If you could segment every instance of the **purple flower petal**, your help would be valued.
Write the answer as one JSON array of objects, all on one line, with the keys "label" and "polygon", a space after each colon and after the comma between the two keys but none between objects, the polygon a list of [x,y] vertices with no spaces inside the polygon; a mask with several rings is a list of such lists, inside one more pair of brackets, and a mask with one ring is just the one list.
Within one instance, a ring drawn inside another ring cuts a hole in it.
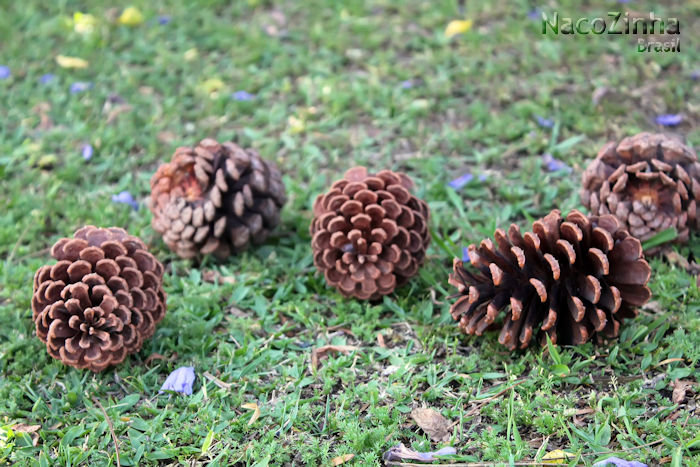
[{"label": "purple flower petal", "polygon": [[231,98],[237,101],[249,101],[254,100],[255,96],[247,91],[241,90],[242,91],[237,91],[231,94]]},{"label": "purple flower petal", "polygon": [[438,460],[435,456],[441,456],[454,455],[458,451],[453,447],[445,447],[433,452],[420,452],[407,447],[402,442],[386,451],[383,455],[383,460],[388,461],[417,460],[424,462],[430,462]]},{"label": "purple flower petal", "polygon": [[571,167],[570,167],[562,161],[555,158],[549,153],[542,154],[542,160],[546,167],[549,172],[563,171],[570,172],[572,171]]},{"label": "purple flower petal", "polygon": [[690,79],[694,81],[696,81],[700,79],[700,69],[695,69],[697,70],[692,71],[690,75]]},{"label": "purple flower petal", "polygon": [[463,247],[462,250],[462,258],[461,258],[463,263],[468,263],[471,261],[468,250],[469,251],[468,247]]},{"label": "purple flower petal", "polygon": [[683,118],[682,114],[663,114],[658,116],[657,116],[655,120],[657,124],[665,126],[677,126],[682,122]]},{"label": "purple flower petal", "polygon": [[166,25],[171,22],[171,17],[168,15],[162,15],[158,17],[158,23],[161,25]]},{"label": "purple flower petal", "polygon": [[80,93],[88,90],[92,88],[93,84],[90,82],[74,82],[76,83],[72,83],[69,89],[70,93],[73,94]]},{"label": "purple flower petal", "polygon": [[195,373],[193,367],[181,367],[171,372],[159,390],[159,395],[167,391],[173,391],[187,395],[191,395],[193,390],[192,386],[195,380]]},{"label": "purple flower petal", "polygon": [[0,65],[0,79],[9,79],[11,76],[11,71],[9,67],[4,65]]},{"label": "purple flower petal", "polygon": [[81,149],[81,153],[84,160],[88,161],[92,158],[93,154],[93,147],[89,144],[84,144]]},{"label": "purple flower petal", "polygon": [[475,177],[470,173],[466,173],[449,182],[448,185],[456,190],[460,189],[471,181]]},{"label": "purple flower petal", "polygon": [[111,197],[111,200],[116,203],[123,204],[127,204],[131,206],[135,210],[139,210],[139,203],[136,201],[131,193],[127,191],[123,191],[118,194]]},{"label": "purple flower petal", "polygon": [[413,87],[414,85],[413,81],[411,80],[405,80],[400,83],[400,87],[403,89],[409,89]]},{"label": "purple flower petal", "polygon": [[49,73],[42,75],[39,79],[40,84],[45,85],[50,83],[55,79],[55,75],[50,73]]},{"label": "purple flower petal", "polygon": [[642,463],[637,461],[629,461],[616,457],[610,457],[606,459],[598,462],[593,465],[593,467],[603,467],[611,465],[618,467],[647,467],[647,464]]},{"label": "purple flower petal", "polygon": [[542,15],[542,10],[539,8],[535,8],[528,13],[527,17],[532,20],[537,20],[541,19]]},{"label": "purple flower petal", "polygon": [[486,181],[488,179],[488,175],[486,174],[480,174],[478,178],[480,182],[481,181]]},{"label": "purple flower petal", "polygon": [[537,122],[541,127],[546,128],[552,128],[554,125],[554,121],[550,119],[545,118],[538,115],[536,115],[535,118]]}]

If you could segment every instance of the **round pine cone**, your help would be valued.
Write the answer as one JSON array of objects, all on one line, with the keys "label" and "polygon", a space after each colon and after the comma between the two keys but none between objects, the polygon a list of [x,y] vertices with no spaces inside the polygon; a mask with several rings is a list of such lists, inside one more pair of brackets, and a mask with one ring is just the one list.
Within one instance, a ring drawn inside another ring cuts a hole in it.
[{"label": "round pine cone", "polygon": [[181,147],[176,150],[171,162],[162,164],[151,179],[151,200],[150,207],[153,214],[152,224],[155,230],[163,235],[165,243],[181,257],[188,258],[203,254],[213,253],[219,257],[225,257],[232,253],[245,249],[250,243],[257,244],[264,242],[268,234],[280,221],[280,210],[286,201],[285,190],[280,173],[274,163],[261,159],[257,152],[251,149],[243,149],[231,142],[219,143],[211,139],[204,139],[195,148]]},{"label": "round pine cone", "polygon": [[314,265],[323,272],[328,283],[339,290],[345,296],[354,296],[361,299],[375,299],[392,291],[416,273],[424,258],[430,239],[428,227],[429,211],[427,204],[410,193],[413,183],[405,174],[384,170],[376,174],[369,174],[365,167],[356,167],[347,171],[343,179],[335,182],[327,193],[318,196],[313,207],[314,217],[311,226]]},{"label": "round pine cone", "polygon": [[689,148],[671,137],[660,134],[641,133],[624,139],[618,144],[611,142],[604,146],[583,174],[581,196],[583,204],[595,215],[612,214],[619,218],[632,235],[643,241],[668,228],[675,227],[678,232],[677,242],[687,243],[690,228],[700,228],[700,163],[697,155]]},{"label": "round pine cone", "polygon": [[164,317],[166,310],[166,295],[162,287],[163,266],[146,248],[143,242],[120,228],[103,229],[92,226],[86,226],[76,231],[73,238],[62,238],[52,246],[51,255],[57,260],[56,264],[41,266],[34,276],[32,304],[33,319],[38,337],[47,344],[48,354],[68,365],[99,371],[123,361],[126,355],[140,350],[143,341],[154,333],[155,325]]},{"label": "round pine cone", "polygon": [[498,341],[510,349],[527,347],[539,327],[540,342],[545,343],[545,333],[556,344],[582,344],[595,336],[618,337],[620,320],[637,314],[635,307],[643,305],[652,296],[647,284],[651,270],[643,255],[640,241],[628,233],[616,217],[609,215],[587,217],[576,210],[563,218],[557,209],[533,224],[533,231],[522,235],[514,223],[506,233],[501,228],[495,231],[495,244],[489,239],[483,240],[479,246],[469,245],[468,252],[471,263],[479,271],[469,272],[457,258],[448,281],[458,289],[459,297],[451,307],[451,314],[465,333],[481,335],[496,319],[502,309],[506,318]]}]

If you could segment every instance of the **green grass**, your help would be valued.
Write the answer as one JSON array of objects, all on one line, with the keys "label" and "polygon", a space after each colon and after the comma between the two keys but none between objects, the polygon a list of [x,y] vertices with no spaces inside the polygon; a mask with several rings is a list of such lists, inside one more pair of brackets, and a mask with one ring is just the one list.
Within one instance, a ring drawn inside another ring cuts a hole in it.
[{"label": "green grass", "polygon": [[[122,465],[231,465],[325,464],[340,455],[355,454],[349,465],[378,465],[383,452],[400,442],[424,452],[439,447],[413,423],[408,413],[420,405],[436,409],[455,424],[450,442],[459,451],[453,462],[528,462],[558,448],[576,454],[572,462],[591,464],[609,451],[650,464],[698,465],[700,458],[697,373],[700,354],[700,295],[690,272],[665,258],[651,259],[653,300],[608,348],[592,345],[506,352],[492,332],[480,338],[462,336],[450,319],[447,277],[453,254],[514,221],[523,228],[552,209],[581,208],[577,195],[581,169],[605,142],[643,131],[660,131],[653,118],[660,113],[684,113],[684,122],[671,130],[698,148],[699,82],[690,78],[698,63],[698,4],[673,0],[661,8],[648,2],[545,2],[542,10],[569,16],[603,16],[612,8],[680,17],[682,53],[637,53],[634,36],[543,37],[527,13],[538,5],[525,2],[468,2],[464,15],[475,22],[470,32],[448,41],[442,33],[448,21],[462,17],[454,1],[261,1],[136,2],[147,21],[134,29],[113,22],[125,4],[108,10],[101,2],[4,2],[0,19],[0,63],[11,67],[12,77],[0,82],[0,402],[0,461],[22,465],[116,465],[115,446],[101,404],[114,427]],[[29,319],[33,271],[49,260],[48,247],[84,224],[122,227],[143,238],[167,267],[168,314],[142,350],[115,368],[98,375],[71,369],[49,358]],[[207,257],[200,265],[174,257],[151,228],[146,201],[151,173],[180,145],[190,145],[207,136],[240,141],[281,165],[290,197],[279,229],[266,245],[219,263]],[[354,163],[409,172],[431,209],[434,238],[425,266],[410,283],[375,305],[341,298],[313,270],[308,229],[313,199]],[[167,374],[178,366],[195,366],[197,376],[193,396],[156,396]],[[312,348],[331,343],[358,346],[357,353],[329,355],[315,372],[309,367]],[[92,37],[75,34],[69,20],[75,11],[93,14],[100,22]],[[549,151],[573,168],[572,174],[545,171],[539,155]],[[671,402],[672,382],[679,378],[695,384],[681,405]],[[111,195],[127,189],[143,204],[139,211],[111,202]],[[58,54],[85,58],[88,69],[60,69],[54,60]],[[699,261],[698,235],[687,246],[674,248],[680,256]],[[476,179],[458,192],[445,183],[467,171]],[[94,83],[90,90],[74,95],[67,90],[76,80]],[[233,100],[228,95],[241,89],[256,95],[250,103]],[[9,428],[19,423],[41,427],[31,436]],[[88,142],[95,148],[92,160],[84,162],[79,149]],[[241,406],[251,403],[260,406],[260,417],[250,425],[253,411]],[[554,129],[539,127],[535,115],[554,120]],[[211,94],[211,79],[221,79],[225,88]],[[213,283],[203,280],[213,272],[228,280]],[[231,386],[222,388],[204,375],[205,371]],[[56,74],[51,84],[38,83],[44,73]],[[173,17],[167,26],[156,23],[161,13]],[[387,348],[378,345],[377,334],[382,333]],[[608,91],[597,104],[591,96]]]}]

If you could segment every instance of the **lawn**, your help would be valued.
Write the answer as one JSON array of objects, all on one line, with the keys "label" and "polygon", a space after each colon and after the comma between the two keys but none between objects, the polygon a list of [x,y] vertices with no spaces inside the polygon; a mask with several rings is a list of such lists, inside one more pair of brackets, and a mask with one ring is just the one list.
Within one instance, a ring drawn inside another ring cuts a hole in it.
[{"label": "lawn", "polygon": [[[0,465],[332,465],[381,465],[383,453],[400,443],[421,453],[454,445],[453,463],[534,463],[555,450],[571,453],[568,463],[590,465],[611,455],[648,464],[699,465],[700,433],[698,370],[700,355],[700,293],[695,285],[700,247],[698,233],[666,255],[650,259],[652,299],[636,319],[624,322],[620,338],[605,345],[538,347],[508,353],[493,331],[479,337],[461,335],[448,311],[455,289],[446,283],[453,257],[512,222],[525,229],[552,209],[583,209],[578,194],[581,172],[603,144],[643,131],[673,133],[698,149],[700,105],[698,37],[700,6],[679,0],[655,6],[650,2],[467,2],[462,11],[456,1],[248,1],[132,2],[144,14],[141,24],[123,25],[118,20],[127,3],[3,1],[0,19],[0,109]],[[167,315],[140,352],[100,374],[76,370],[53,360],[35,334],[30,307],[33,273],[50,259],[50,245],[86,224],[122,227],[143,239],[166,267]],[[204,137],[236,141],[280,165],[289,198],[280,225],[266,244],[225,260],[182,260],[171,252],[152,228],[147,203],[150,177],[178,146],[193,145]],[[430,207],[433,239],[423,268],[407,285],[374,303],[347,299],[328,287],[313,266],[309,230],[313,200],[349,168],[357,164],[407,172]],[[681,18],[681,52],[639,52],[633,35],[542,35],[539,11],[575,18],[604,16],[616,10]],[[420,407],[435,409],[451,422],[448,436],[438,441],[416,425],[410,411]],[[197,377],[192,395],[157,394],[168,373],[181,366],[194,366]],[[450,39],[444,34],[448,22],[470,18],[471,29]],[[329,344],[351,346],[349,353],[327,352],[312,366],[313,350]],[[57,55],[87,60],[87,67],[60,67]],[[682,114],[680,124],[663,127],[655,121],[662,114]],[[448,182],[467,173],[469,182],[455,190]],[[125,191],[134,196],[136,210],[117,195]],[[674,402],[674,390],[686,382],[688,391]]]}]

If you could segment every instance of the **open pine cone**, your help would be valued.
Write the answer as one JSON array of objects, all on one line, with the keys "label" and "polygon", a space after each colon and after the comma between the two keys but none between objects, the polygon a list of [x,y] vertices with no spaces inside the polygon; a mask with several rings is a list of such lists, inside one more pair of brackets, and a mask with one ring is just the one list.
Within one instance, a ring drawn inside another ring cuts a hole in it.
[{"label": "open pine cone", "polygon": [[33,319],[38,337],[47,344],[48,354],[68,365],[98,372],[123,361],[126,355],[140,350],[144,340],[153,334],[157,323],[164,317],[166,310],[166,295],[162,287],[163,266],[146,248],[143,242],[120,228],[103,229],[92,226],[87,226],[76,231],[73,238],[62,238],[52,246],[51,255],[57,260],[56,264],[43,266],[35,273],[32,302]]},{"label": "open pine cone", "polygon": [[553,342],[561,344],[581,344],[596,336],[612,338],[619,335],[620,319],[637,315],[636,308],[649,300],[651,293],[647,285],[651,270],[643,255],[640,241],[628,233],[616,217],[609,215],[587,217],[576,210],[563,218],[557,209],[533,224],[533,231],[522,235],[515,224],[511,225],[507,233],[500,229],[495,232],[495,244],[489,239],[483,240],[479,246],[469,245],[468,252],[471,263],[478,271],[472,272],[465,268],[461,260],[456,259],[448,282],[457,287],[460,296],[451,307],[450,312],[465,333],[480,335],[493,324],[501,311],[505,311],[505,320],[498,340],[510,349],[528,347],[534,333],[539,332],[541,343],[547,334]]},{"label": "open pine cone", "polygon": [[424,258],[430,239],[428,227],[429,213],[427,204],[410,193],[413,183],[405,174],[384,170],[376,174],[369,174],[364,166],[348,170],[343,179],[335,182],[327,193],[318,196],[313,207],[314,217],[311,226],[314,265],[323,272],[328,283],[339,290],[345,296],[354,296],[361,299],[374,299],[389,293],[416,273]]},{"label": "open pine cone", "polygon": [[220,144],[211,139],[204,139],[195,148],[181,147],[176,150],[171,162],[161,165],[151,180],[151,200],[150,207],[153,214],[152,224],[155,230],[162,234],[167,245],[181,257],[189,258],[202,254],[214,253],[217,257],[225,257],[232,253],[245,249],[250,243],[257,244],[264,242],[269,232],[280,222],[280,210],[286,201],[285,190],[280,173],[274,163],[261,159],[257,152],[251,149],[243,149],[231,142]]},{"label": "open pine cone", "polygon": [[594,215],[614,214],[625,224],[631,234],[643,241],[668,228],[675,227],[678,232],[677,242],[687,243],[690,228],[700,228],[700,163],[697,155],[689,148],[671,137],[660,134],[641,133],[624,139],[618,144],[611,142],[604,146],[583,174],[581,196],[582,202]]}]

